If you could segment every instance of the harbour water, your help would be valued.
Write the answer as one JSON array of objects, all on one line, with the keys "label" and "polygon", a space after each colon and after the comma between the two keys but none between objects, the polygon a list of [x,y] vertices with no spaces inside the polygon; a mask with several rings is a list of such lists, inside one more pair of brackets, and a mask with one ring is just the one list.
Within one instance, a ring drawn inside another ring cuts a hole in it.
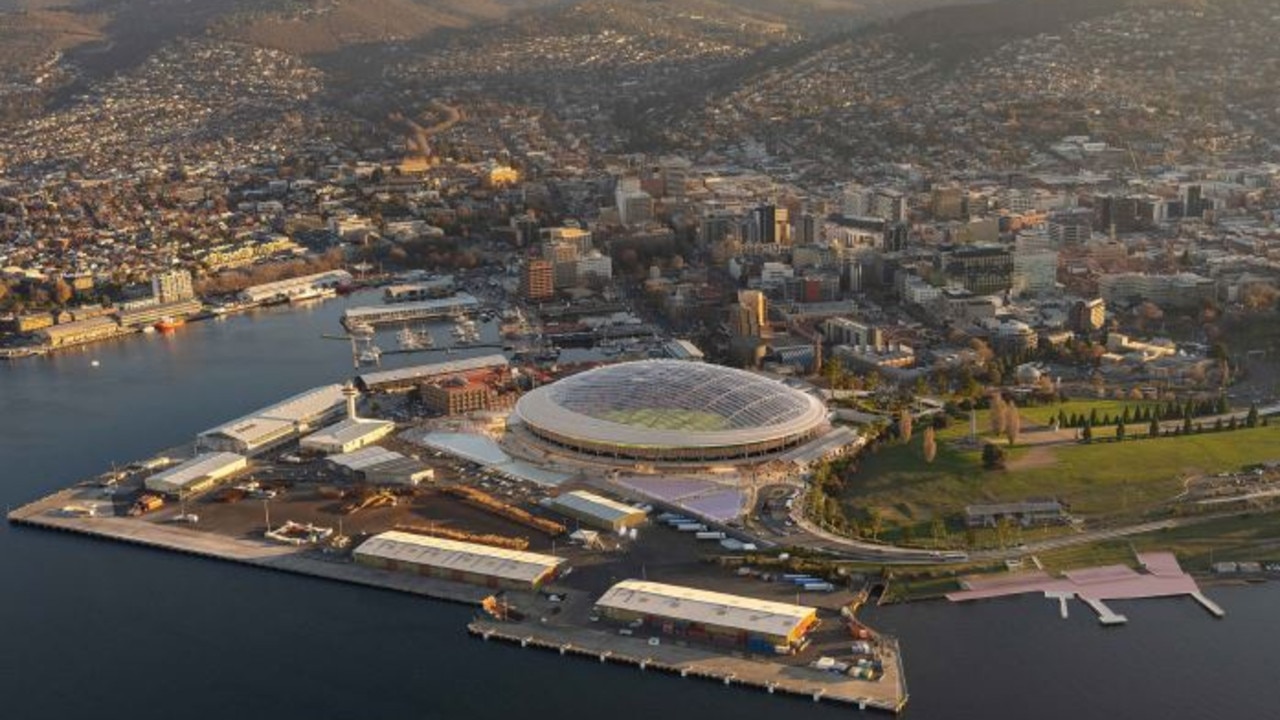
[{"label": "harbour water", "polygon": [[[451,719],[531,717],[706,718],[849,717],[854,711],[474,640],[464,632],[468,608],[83,538],[0,525],[0,718],[391,718]],[[937,602],[871,610],[868,621],[901,638],[911,692],[907,718],[1045,719],[1274,717],[1280,698],[1274,672],[1280,653],[1280,584],[1210,589],[1229,615],[1216,621],[1190,600],[1115,602],[1113,608],[1131,618],[1126,627],[1105,629],[1080,605],[1063,621],[1054,602],[1031,597],[954,606]],[[344,306],[377,300],[362,296],[187,325],[172,336],[135,336],[58,355],[0,364],[0,503],[19,505],[102,469],[140,458],[250,409],[352,372],[350,346],[321,336],[340,332],[337,321]],[[415,364],[444,354],[386,355],[386,366]],[[394,348],[394,329],[379,334],[383,349]],[[432,329],[438,341],[448,338],[447,323]],[[476,347],[453,357],[493,351]]]}]

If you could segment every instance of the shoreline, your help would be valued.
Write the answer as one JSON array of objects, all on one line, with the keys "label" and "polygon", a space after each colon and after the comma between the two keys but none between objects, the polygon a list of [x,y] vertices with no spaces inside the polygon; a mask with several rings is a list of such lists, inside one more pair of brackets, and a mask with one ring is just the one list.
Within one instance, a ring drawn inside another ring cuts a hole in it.
[{"label": "shoreline", "polygon": [[[901,652],[897,640],[882,636],[891,657],[885,677],[873,682],[806,667],[755,659],[738,651],[724,652],[688,646],[684,641],[661,637],[658,643],[586,627],[530,622],[499,622],[477,614],[465,626],[471,636],[556,651],[561,655],[572,655],[659,671],[685,678],[694,677],[766,692],[897,714],[903,712],[909,698]],[[65,533],[231,563],[470,606],[477,611],[493,591],[484,587],[375,568],[342,559],[327,559],[320,551],[243,537],[232,537],[175,525],[151,523],[114,515],[86,517],[60,514],[61,508],[94,498],[99,487],[94,481],[85,481],[57,491],[8,512],[7,521],[14,526]],[[537,595],[520,591],[518,598],[534,599]]]}]

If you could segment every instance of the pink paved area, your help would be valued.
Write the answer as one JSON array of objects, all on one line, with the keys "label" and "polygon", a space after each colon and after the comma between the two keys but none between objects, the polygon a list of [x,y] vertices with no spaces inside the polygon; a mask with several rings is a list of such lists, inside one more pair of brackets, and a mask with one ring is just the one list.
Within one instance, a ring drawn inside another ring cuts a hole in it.
[{"label": "pink paved area", "polygon": [[1149,573],[1140,573],[1126,566],[1116,565],[1067,571],[1062,578],[1054,578],[1042,571],[1031,571],[993,577],[966,578],[962,583],[967,589],[946,595],[948,600],[958,602],[1030,593],[1071,593],[1083,599],[1109,600],[1163,597],[1198,593],[1199,589],[1193,578],[1182,571],[1171,553],[1148,553],[1137,556]]}]

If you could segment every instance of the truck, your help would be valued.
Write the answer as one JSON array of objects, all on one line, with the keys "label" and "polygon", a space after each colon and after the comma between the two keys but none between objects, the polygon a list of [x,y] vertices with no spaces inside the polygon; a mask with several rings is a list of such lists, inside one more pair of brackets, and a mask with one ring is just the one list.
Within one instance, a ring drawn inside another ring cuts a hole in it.
[{"label": "truck", "polygon": [[802,585],[801,588],[806,591],[823,592],[831,592],[835,590],[835,586],[829,582],[810,582]]},{"label": "truck", "polygon": [[164,505],[164,501],[163,497],[153,494],[147,493],[138,497],[128,511],[129,516],[137,517],[159,509]]},{"label": "truck", "polygon": [[695,538],[699,540],[721,540],[726,538],[726,534],[724,532],[712,531],[701,531],[695,533]]}]

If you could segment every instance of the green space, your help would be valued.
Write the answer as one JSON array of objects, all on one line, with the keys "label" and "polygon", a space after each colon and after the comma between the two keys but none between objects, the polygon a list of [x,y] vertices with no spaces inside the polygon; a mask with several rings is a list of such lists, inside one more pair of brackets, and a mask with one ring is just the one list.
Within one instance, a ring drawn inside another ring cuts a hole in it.
[{"label": "green space", "polygon": [[1189,526],[1135,536],[1129,538],[1062,549],[1036,554],[1047,569],[1055,570],[1112,564],[1135,565],[1134,551],[1164,550],[1174,552],[1185,569],[1191,572],[1207,572],[1215,561],[1249,561],[1280,562],[1280,513],[1272,512],[1245,515],[1215,520]]},{"label": "green space", "polygon": [[731,429],[725,418],[714,413],[692,410],[653,408],[642,408],[631,410],[612,410],[602,414],[602,418],[612,422],[633,426],[664,430],[683,430],[695,432],[704,432]]},{"label": "green space", "polygon": [[1084,516],[1136,517],[1170,500],[1182,490],[1184,477],[1228,470],[1263,461],[1280,459],[1280,424],[1267,427],[1154,439],[1037,446],[1015,446],[1009,450],[1008,470],[984,470],[979,449],[940,439],[934,463],[925,463],[919,431],[910,443],[888,445],[860,457],[858,471],[847,474],[840,497],[849,517],[864,518],[872,507],[886,525],[914,525],[912,534],[920,538],[935,513],[953,515],[971,503],[1020,501],[1032,497],[1053,496],[1069,504],[1073,514]]},{"label": "green space", "polygon": [[[1094,400],[1075,399],[1065,402],[1058,402],[1029,406],[1019,406],[1019,415],[1023,418],[1022,429],[1024,433],[1047,427],[1060,411],[1068,417],[1075,415],[1088,416],[1095,411],[1099,419],[1109,416],[1117,418],[1123,415],[1125,408],[1129,409],[1131,414],[1145,406],[1164,406],[1160,401],[1099,399]],[[939,439],[958,439],[968,436],[970,425],[967,417],[962,420],[953,418],[949,426],[938,433]],[[991,411],[984,408],[975,411],[978,437],[991,437]],[[1128,428],[1131,433],[1146,434],[1146,424],[1134,422]],[[1099,429],[1102,434],[1108,431]]]}]

